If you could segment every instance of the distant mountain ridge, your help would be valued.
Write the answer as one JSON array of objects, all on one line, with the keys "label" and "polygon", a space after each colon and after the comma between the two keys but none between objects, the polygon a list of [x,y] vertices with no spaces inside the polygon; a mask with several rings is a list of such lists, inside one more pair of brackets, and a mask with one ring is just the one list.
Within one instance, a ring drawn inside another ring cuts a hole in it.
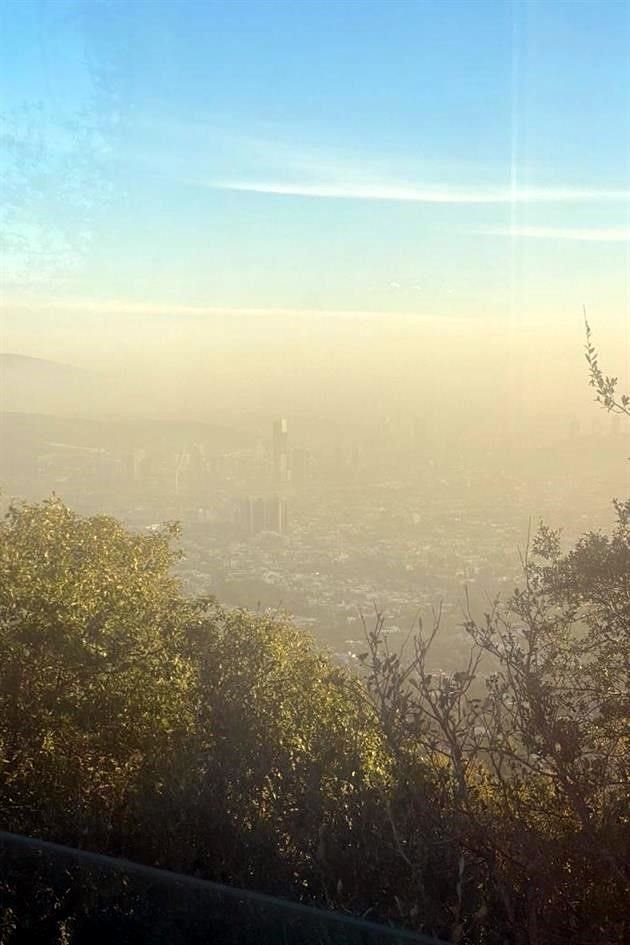
[{"label": "distant mountain ridge", "polygon": [[73,404],[79,403],[90,393],[91,381],[90,373],[74,366],[51,360],[10,352],[0,352],[0,410],[23,412],[54,412],[59,409],[67,409]]},{"label": "distant mountain ridge", "polygon": [[61,362],[44,358],[12,352],[0,352],[0,371],[6,370],[36,370],[41,371],[45,370],[59,372],[70,373],[85,376],[86,372],[78,367]]}]

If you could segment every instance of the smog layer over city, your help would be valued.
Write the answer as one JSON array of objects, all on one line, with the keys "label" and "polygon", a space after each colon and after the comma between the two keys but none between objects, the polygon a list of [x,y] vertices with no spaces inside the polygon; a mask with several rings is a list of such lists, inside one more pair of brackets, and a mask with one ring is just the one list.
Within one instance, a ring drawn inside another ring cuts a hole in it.
[{"label": "smog layer over city", "polygon": [[[527,534],[543,520],[573,540],[585,526],[608,526],[612,517],[611,496],[622,495],[627,483],[628,436],[617,417],[607,417],[591,406],[582,353],[583,323],[578,309],[573,324],[530,328],[457,318],[410,318],[342,314],[328,319],[314,314],[177,316],[164,327],[146,316],[135,330],[147,342],[142,350],[98,358],[108,318],[100,319],[82,350],[74,339],[69,360],[57,341],[54,360],[9,354],[3,356],[2,475],[4,496],[41,498],[54,492],[85,515],[104,511],[139,529],[173,519],[181,522],[184,557],[178,568],[191,592],[215,594],[228,604],[286,610],[346,659],[362,645],[361,615],[372,615],[375,606],[389,616],[391,631],[406,636],[421,611],[444,602],[454,635],[462,619],[465,587],[482,608],[499,592],[510,592],[518,581]],[[39,337],[30,349],[48,355],[50,341]],[[78,323],[87,336],[89,312]],[[38,317],[57,321],[53,308]],[[453,653],[453,641],[445,636],[445,649]],[[609,343],[611,360],[621,347]]]}]

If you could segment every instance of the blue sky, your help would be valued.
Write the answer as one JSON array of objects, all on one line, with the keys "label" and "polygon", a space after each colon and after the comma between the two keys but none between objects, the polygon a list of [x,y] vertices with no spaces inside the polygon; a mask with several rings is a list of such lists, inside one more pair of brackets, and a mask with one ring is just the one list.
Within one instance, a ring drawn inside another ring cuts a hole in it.
[{"label": "blue sky", "polygon": [[3,217],[3,321],[7,337],[18,306],[29,303],[35,329],[39,311],[54,301],[70,326],[82,311],[121,317],[213,318],[217,311],[357,312],[522,319],[574,318],[584,302],[601,318],[624,323],[630,310],[630,8],[628,0],[432,0],[322,0],[318,2],[157,0],[1,0],[0,9],[2,168],[9,182]]}]

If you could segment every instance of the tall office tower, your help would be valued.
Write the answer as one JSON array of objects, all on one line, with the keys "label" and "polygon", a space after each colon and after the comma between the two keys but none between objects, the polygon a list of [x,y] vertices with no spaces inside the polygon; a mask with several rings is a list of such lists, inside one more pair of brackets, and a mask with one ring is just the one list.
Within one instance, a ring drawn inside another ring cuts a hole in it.
[{"label": "tall office tower", "polygon": [[304,485],[310,477],[310,453],[305,449],[301,448],[297,448],[291,451],[291,461],[290,465],[291,479],[292,484],[299,487]]},{"label": "tall office tower", "polygon": [[146,449],[136,448],[126,458],[124,464],[124,468],[128,479],[134,483],[140,483],[144,477],[147,457]]},{"label": "tall office tower", "polygon": [[277,419],[273,424],[273,476],[275,484],[286,484],[289,480],[288,428],[286,418]]},{"label": "tall office tower", "polygon": [[189,450],[185,450],[175,455],[175,470],[174,491],[176,496],[182,496],[186,490],[187,481],[191,463],[191,456]]},{"label": "tall office tower", "polygon": [[287,500],[279,496],[275,496],[266,500],[265,505],[265,529],[271,531],[283,534],[287,532],[288,526]]},{"label": "tall office tower", "polygon": [[280,499],[280,532],[285,535],[288,531],[289,522],[288,521],[288,504],[286,499]]}]

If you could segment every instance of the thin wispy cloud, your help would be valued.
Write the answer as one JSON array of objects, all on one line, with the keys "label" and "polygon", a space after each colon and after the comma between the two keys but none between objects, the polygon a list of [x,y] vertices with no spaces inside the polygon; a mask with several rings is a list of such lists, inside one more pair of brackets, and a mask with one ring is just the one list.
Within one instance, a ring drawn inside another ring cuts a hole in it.
[{"label": "thin wispy cloud", "polygon": [[533,226],[519,226],[508,227],[477,227],[466,231],[471,234],[497,237],[548,240],[558,240],[584,242],[611,242],[626,243],[630,242],[630,227],[586,228],[572,228]]},{"label": "thin wispy cloud", "polygon": [[[160,301],[141,302],[117,298],[87,298],[83,297],[65,298],[18,298],[0,295],[0,305],[6,312],[10,310],[36,312],[62,312],[115,317],[121,316],[187,318],[201,319],[217,317],[288,318],[382,318],[391,313],[381,311],[342,309],[312,309],[280,307],[244,307],[172,303]],[[416,317],[416,313],[408,312],[409,317]],[[406,313],[397,313],[401,318]]]},{"label": "thin wispy cloud", "polygon": [[532,188],[462,188],[446,186],[424,186],[385,184],[321,183],[285,183],[273,181],[237,180],[214,180],[206,185],[213,189],[228,191],[309,198],[404,202],[431,204],[501,205],[535,203],[575,203],[605,201],[630,202],[630,190],[615,190],[544,187]]},{"label": "thin wispy cloud", "polygon": [[[544,169],[512,165],[508,168],[499,164],[455,161],[447,155],[431,158],[372,151],[367,157],[343,147],[331,147],[314,139],[307,129],[258,122],[246,130],[223,121],[184,123],[175,118],[172,130],[157,123],[161,136],[144,155],[146,162],[154,164],[161,153],[164,169],[172,162],[172,149],[162,152],[159,142],[177,137],[186,140],[186,167],[171,167],[175,175],[183,183],[221,191],[317,199],[463,205],[569,204],[605,202],[630,204],[630,191],[627,187],[576,185],[528,185],[518,182],[524,175],[542,177]],[[300,147],[295,144],[296,139],[305,141]],[[504,183],[494,184],[501,176]]]}]

